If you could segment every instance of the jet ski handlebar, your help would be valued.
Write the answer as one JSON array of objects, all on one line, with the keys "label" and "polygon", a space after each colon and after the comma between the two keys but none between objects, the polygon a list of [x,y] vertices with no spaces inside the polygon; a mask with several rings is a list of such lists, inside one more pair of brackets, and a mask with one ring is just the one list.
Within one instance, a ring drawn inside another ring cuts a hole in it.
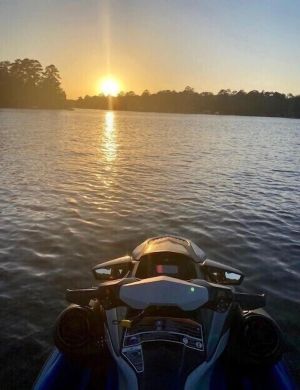
[{"label": "jet ski handlebar", "polygon": [[[232,303],[236,303],[243,310],[253,310],[259,308],[264,307],[266,303],[266,298],[265,294],[240,293],[233,291],[227,287],[217,285],[204,282],[204,284],[208,291],[209,300],[201,307],[211,309],[215,311],[222,312],[226,311]],[[106,282],[97,287],[82,289],[67,289],[65,297],[68,302],[85,306],[89,305],[91,300],[98,300],[101,305],[106,309],[126,305],[120,298],[120,287],[127,282],[129,282],[123,279],[121,280]]]}]

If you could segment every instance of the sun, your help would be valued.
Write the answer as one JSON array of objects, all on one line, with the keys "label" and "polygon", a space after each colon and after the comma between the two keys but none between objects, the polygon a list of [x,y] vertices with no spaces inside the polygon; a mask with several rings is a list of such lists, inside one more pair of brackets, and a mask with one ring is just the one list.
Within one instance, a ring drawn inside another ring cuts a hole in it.
[{"label": "sun", "polygon": [[120,90],[120,84],[118,80],[113,77],[107,76],[109,77],[106,77],[101,80],[99,90],[100,88],[100,93],[101,93],[106,96],[116,96],[119,94]]}]

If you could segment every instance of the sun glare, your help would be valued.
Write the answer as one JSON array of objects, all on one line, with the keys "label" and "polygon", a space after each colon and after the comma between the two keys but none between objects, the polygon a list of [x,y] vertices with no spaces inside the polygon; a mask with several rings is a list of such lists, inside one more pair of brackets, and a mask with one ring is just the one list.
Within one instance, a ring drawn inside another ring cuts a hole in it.
[{"label": "sun glare", "polygon": [[120,85],[118,81],[114,78],[111,77],[107,77],[103,79],[100,84],[100,92],[106,96],[117,96],[120,91]]}]

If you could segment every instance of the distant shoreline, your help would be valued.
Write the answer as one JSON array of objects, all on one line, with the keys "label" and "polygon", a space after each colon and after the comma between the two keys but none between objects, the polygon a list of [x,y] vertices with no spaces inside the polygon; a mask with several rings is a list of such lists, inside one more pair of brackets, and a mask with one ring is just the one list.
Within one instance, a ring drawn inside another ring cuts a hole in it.
[{"label": "distant shoreline", "polygon": [[34,110],[39,111],[39,110],[62,111],[72,111],[76,108],[70,107],[1,107],[0,105],[0,110],[8,109],[9,110]]},{"label": "distant shoreline", "polygon": [[165,114],[188,115],[197,115],[220,116],[227,116],[246,117],[267,118],[290,119],[300,119],[300,117],[283,116],[269,115],[262,115],[240,114],[235,114],[213,113],[201,113],[179,112],[175,112],[153,111],[148,111],[128,110],[120,109],[116,110],[116,109],[111,110],[107,108],[72,107],[59,108],[25,107],[0,107],[0,111],[3,110],[30,110],[41,111],[45,110],[54,111],[63,111],[86,110],[93,110],[104,111],[123,112],[141,113],[158,114]]},{"label": "distant shoreline", "polygon": [[71,111],[79,109],[80,110],[96,110],[103,111],[124,112],[142,113],[165,114],[187,115],[198,115],[219,116],[234,116],[243,117],[272,118],[294,119],[300,119],[300,117],[289,117],[285,116],[267,115],[262,115],[240,114],[235,114],[213,113],[199,113],[181,112],[177,112],[155,111],[145,111],[131,110],[117,109],[119,110],[113,109],[113,110],[98,108],[91,108],[73,107],[69,110]]},{"label": "distant shoreline", "polygon": [[217,115],[227,115],[288,118],[300,118],[300,96],[287,95],[275,92],[258,91],[254,90],[247,93],[243,90],[239,91],[222,90],[217,94],[207,92],[197,93],[191,87],[187,87],[182,91],[178,92],[168,90],[159,92],[152,94],[147,90],[140,95],[136,95],[133,91],[125,93],[121,93],[115,97],[107,97],[103,95],[89,96],[75,100],[68,99],[68,106],[75,108],[106,109],[112,109],[118,111],[153,112],[160,113],[202,114]]}]

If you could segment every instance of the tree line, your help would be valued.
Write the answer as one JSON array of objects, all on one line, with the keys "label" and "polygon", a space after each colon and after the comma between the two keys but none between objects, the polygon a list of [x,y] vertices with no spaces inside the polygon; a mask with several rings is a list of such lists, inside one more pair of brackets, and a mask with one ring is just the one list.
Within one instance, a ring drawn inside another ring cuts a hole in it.
[{"label": "tree line", "polygon": [[187,86],[183,91],[163,90],[152,94],[146,89],[140,96],[132,91],[122,92],[117,97],[108,97],[101,95],[80,97],[76,100],[66,100],[66,96],[61,87],[61,80],[58,69],[52,64],[43,68],[39,61],[32,59],[24,59],[17,59],[13,62],[5,61],[0,62],[0,107],[22,107],[39,108],[64,108],[69,107],[122,110],[129,111],[160,112],[173,113],[192,113],[234,115],[265,116],[300,118],[300,95],[296,96],[274,92],[252,90],[248,93],[243,90],[235,91],[222,89],[216,94],[209,92],[195,92],[193,88]]},{"label": "tree line", "polygon": [[35,108],[64,108],[66,105],[66,97],[65,93],[60,86],[61,85],[59,72],[55,65],[48,65],[44,69],[38,60],[26,58],[24,59],[17,59],[13,62],[5,61],[0,62],[0,107]]},{"label": "tree line", "polygon": [[203,114],[241,115],[254,116],[264,116],[283,117],[300,118],[300,96],[287,95],[277,92],[270,92],[253,90],[247,93],[243,90],[237,91],[232,91],[229,89],[222,89],[216,94],[209,92],[203,92],[199,93],[195,92],[193,88],[187,86],[184,90],[179,92],[168,90],[164,90],[152,94],[146,89],[140,96],[131,91],[126,93],[122,92],[117,96],[108,98],[102,95],[80,97],[76,100],[72,101],[72,106],[80,108],[109,109],[135,111],[154,112]]}]

